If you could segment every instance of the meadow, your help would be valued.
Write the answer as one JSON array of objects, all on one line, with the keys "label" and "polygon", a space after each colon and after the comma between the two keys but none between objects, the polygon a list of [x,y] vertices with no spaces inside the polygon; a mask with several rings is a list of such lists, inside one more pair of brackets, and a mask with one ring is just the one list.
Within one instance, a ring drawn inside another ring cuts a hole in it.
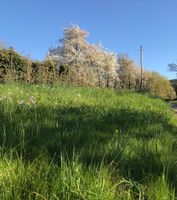
[{"label": "meadow", "polygon": [[85,87],[80,87],[49,85],[35,85],[15,83],[0,84],[0,199],[5,200],[26,200],[30,199],[41,200],[120,200],[130,200],[134,199],[145,200],[163,200],[161,199],[172,200],[177,199],[177,117],[169,106],[163,100],[144,94],[122,91],[116,91],[109,89],[97,89]]}]

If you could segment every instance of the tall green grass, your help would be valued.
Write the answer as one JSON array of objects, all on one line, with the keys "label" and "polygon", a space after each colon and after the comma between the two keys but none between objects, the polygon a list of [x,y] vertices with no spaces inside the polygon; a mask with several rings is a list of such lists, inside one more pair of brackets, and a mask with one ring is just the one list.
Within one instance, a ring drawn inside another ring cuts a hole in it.
[{"label": "tall green grass", "polygon": [[31,85],[15,83],[0,85],[0,195],[0,199],[69,199],[108,200],[119,199],[124,200],[131,199],[169,199],[169,200],[177,198],[176,192],[177,188],[177,118],[170,107],[160,99],[152,97],[146,94],[129,93],[125,91],[117,91],[102,89],[71,87],[52,85]]}]

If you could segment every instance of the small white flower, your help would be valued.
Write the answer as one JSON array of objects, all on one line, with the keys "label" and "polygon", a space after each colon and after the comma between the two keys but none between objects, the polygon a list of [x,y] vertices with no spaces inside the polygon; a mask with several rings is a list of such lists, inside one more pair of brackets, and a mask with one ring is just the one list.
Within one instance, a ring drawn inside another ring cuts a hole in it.
[{"label": "small white flower", "polygon": [[26,102],[23,100],[19,100],[16,102],[20,105],[24,104]]},{"label": "small white flower", "polygon": [[82,96],[78,93],[77,96],[80,97]]},{"label": "small white flower", "polygon": [[34,96],[30,96],[29,98],[29,102],[34,105],[36,104],[36,100]]}]

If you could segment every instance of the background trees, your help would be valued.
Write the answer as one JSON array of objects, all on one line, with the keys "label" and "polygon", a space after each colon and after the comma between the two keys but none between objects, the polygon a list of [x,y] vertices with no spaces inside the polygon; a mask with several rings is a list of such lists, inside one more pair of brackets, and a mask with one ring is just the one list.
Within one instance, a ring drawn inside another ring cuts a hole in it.
[{"label": "background trees", "polygon": [[117,74],[119,78],[120,82],[120,88],[127,89],[133,89],[137,90],[139,88],[140,80],[140,70],[136,65],[133,60],[128,57],[127,55],[120,54],[116,57],[118,58],[119,67],[117,71]]},{"label": "background trees", "polygon": [[[107,88],[122,89],[140,91],[147,91],[154,95],[164,98],[170,98],[174,97],[174,91],[167,79],[154,72],[149,72],[143,69],[143,79],[141,85],[141,80],[140,67],[130,58],[126,55],[122,54],[117,55],[106,49],[101,44],[90,44],[87,42],[88,32],[82,30],[77,26],[72,26],[65,29],[63,38],[61,39],[58,47],[50,49],[49,52],[44,61],[34,61],[21,55],[12,48],[6,48],[5,45],[0,45],[0,77],[1,81],[15,80],[33,83],[49,83],[58,82],[66,84],[85,86],[91,86],[101,88]],[[175,64],[171,64],[168,68],[172,71],[177,71],[177,67]]]},{"label": "background trees", "polygon": [[[177,76],[177,64],[176,63],[172,63],[168,65],[168,70],[171,72],[175,72]],[[172,79],[174,80],[170,80],[170,82],[174,89],[177,94],[177,79]]]}]

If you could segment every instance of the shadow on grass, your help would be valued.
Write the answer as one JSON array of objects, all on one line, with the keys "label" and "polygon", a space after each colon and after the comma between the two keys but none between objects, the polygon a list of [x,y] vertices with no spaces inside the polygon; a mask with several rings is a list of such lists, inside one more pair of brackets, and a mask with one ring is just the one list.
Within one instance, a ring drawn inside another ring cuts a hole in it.
[{"label": "shadow on grass", "polygon": [[[78,107],[61,107],[57,108],[51,107],[47,107],[27,108],[22,106],[17,108],[13,113],[4,113],[2,108],[0,115],[0,122],[2,125],[0,131],[0,142],[5,152],[11,149],[16,149],[19,154],[23,157],[26,162],[34,159],[46,151],[51,158],[55,157],[55,162],[60,165],[60,158],[61,154],[65,154],[68,160],[72,160],[74,155],[79,155],[81,160],[85,166],[100,166],[101,164],[108,165],[112,162],[120,171],[123,176],[131,178],[136,181],[142,182],[145,177],[158,176],[163,172],[163,165],[157,152],[151,152],[141,145],[132,147],[128,142],[134,139],[140,142],[147,143],[153,138],[157,137],[161,134],[168,132],[175,135],[177,132],[177,128],[170,125],[167,117],[148,111],[144,112],[140,112],[133,110],[119,109],[105,111],[86,106]],[[127,145],[130,152],[136,152],[135,156],[126,156],[123,152]],[[171,172],[171,174],[177,172],[174,168]],[[171,182],[174,182],[171,177]]]}]

